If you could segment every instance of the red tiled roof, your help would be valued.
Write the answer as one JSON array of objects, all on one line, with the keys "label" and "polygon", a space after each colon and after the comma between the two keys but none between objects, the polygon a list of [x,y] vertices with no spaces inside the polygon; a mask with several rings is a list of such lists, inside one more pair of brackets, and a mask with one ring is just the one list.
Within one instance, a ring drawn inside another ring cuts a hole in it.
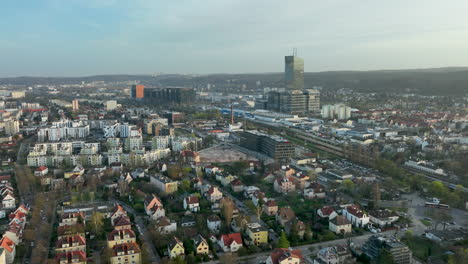
[{"label": "red tiled roof", "polygon": [[44,166],[42,166],[38,167],[35,171],[43,171],[47,169],[48,169],[48,168]]},{"label": "red tiled roof", "polygon": [[320,210],[322,214],[322,215],[327,216],[328,216],[334,212],[335,211],[332,207],[326,206],[325,206],[320,209]]},{"label": "red tiled roof", "polygon": [[229,234],[221,235],[221,238],[224,243],[225,246],[230,246],[234,241],[238,244],[242,244],[242,239],[240,233],[233,233]]},{"label": "red tiled roof", "polygon": [[300,259],[300,263],[305,263],[301,252],[300,250],[291,250],[283,248],[278,248],[273,250],[270,256],[273,264],[277,264],[286,259],[291,258],[298,258]]},{"label": "red tiled roof", "polygon": [[196,196],[193,195],[191,196],[186,197],[186,200],[187,204],[195,204],[199,203],[199,198]]},{"label": "red tiled roof", "polygon": [[346,208],[346,211],[352,215],[357,216],[355,217],[362,218],[364,216],[364,212],[361,210],[360,209],[357,205],[351,205]]},{"label": "red tiled roof", "polygon": [[136,253],[140,253],[141,252],[139,246],[135,243],[131,242],[133,243],[124,243],[115,245],[112,249],[113,255],[113,256],[117,256],[119,252],[124,252],[124,255],[128,255],[130,253],[127,251],[133,250],[135,254]]},{"label": "red tiled roof", "polygon": [[13,252],[15,245],[13,241],[7,237],[5,235],[0,241],[0,247],[4,248],[5,249],[9,252]]}]

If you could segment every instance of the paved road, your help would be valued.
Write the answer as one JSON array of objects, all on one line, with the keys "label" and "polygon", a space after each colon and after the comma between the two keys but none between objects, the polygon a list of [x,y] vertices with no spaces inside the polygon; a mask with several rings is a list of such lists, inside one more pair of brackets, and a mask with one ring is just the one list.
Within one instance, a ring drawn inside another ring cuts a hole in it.
[{"label": "paved road", "polygon": [[160,263],[161,259],[152,241],[150,234],[147,229],[141,216],[138,215],[132,207],[127,204],[117,200],[111,199],[110,201],[114,203],[117,203],[123,206],[126,211],[134,215],[135,217],[135,225],[137,226],[138,230],[141,230],[140,234],[141,238],[146,242],[144,243],[148,246],[150,257],[153,263]]}]

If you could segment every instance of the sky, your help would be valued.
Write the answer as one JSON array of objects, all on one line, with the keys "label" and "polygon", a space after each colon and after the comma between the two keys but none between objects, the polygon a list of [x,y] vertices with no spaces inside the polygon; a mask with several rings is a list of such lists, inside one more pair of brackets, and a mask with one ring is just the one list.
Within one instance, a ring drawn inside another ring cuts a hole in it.
[{"label": "sky", "polygon": [[396,0],[386,1],[364,0],[141,0],[34,0],[10,1],[0,1],[0,77],[29,76],[81,76],[103,74],[149,74],[157,72],[172,73],[239,73],[282,72],[284,68],[284,56],[292,53],[293,48],[297,48],[299,56],[305,59],[305,71],[397,69],[461,66],[468,66],[468,0]]}]

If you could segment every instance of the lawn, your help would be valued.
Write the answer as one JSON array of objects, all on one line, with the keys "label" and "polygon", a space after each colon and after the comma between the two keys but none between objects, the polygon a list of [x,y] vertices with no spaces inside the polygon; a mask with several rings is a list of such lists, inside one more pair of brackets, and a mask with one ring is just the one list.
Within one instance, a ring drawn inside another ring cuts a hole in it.
[{"label": "lawn", "polygon": [[424,223],[424,225],[429,227],[433,225],[432,224],[431,221],[425,220],[426,219],[422,219],[420,220],[423,225]]},{"label": "lawn", "polygon": [[428,257],[431,256],[438,256],[443,254],[445,250],[436,243],[429,240],[423,237],[417,236],[406,236],[402,238],[402,242],[406,244],[411,250],[416,258],[420,259],[424,261],[427,261]]}]

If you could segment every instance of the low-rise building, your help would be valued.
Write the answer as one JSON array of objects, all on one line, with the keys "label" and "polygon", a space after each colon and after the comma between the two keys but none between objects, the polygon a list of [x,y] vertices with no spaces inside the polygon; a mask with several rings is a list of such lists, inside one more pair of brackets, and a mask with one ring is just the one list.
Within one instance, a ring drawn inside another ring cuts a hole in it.
[{"label": "low-rise building", "polygon": [[195,251],[196,255],[208,255],[209,253],[209,245],[205,238],[204,239],[201,235],[197,235],[193,240],[195,247]]},{"label": "low-rise building", "polygon": [[197,212],[200,210],[199,197],[194,195],[187,196],[189,197],[184,198],[183,205],[185,210],[188,210],[192,212]]},{"label": "low-rise building", "polygon": [[138,245],[139,244],[132,242],[134,243],[128,243],[118,244],[112,247],[112,254],[110,260],[111,264],[141,264],[141,251]]},{"label": "low-rise building", "polygon": [[220,231],[221,227],[221,220],[219,216],[217,215],[210,215],[207,219],[207,225],[208,229],[212,232],[217,233]]},{"label": "low-rise building", "polygon": [[136,236],[133,230],[129,229],[123,229],[121,230],[114,230],[108,234],[107,245],[108,243],[108,248],[112,249],[115,245],[119,244],[130,243],[135,243],[136,241]]},{"label": "low-rise building", "polygon": [[392,255],[393,259],[393,263],[400,264],[408,264],[412,263],[412,253],[410,249],[404,244],[394,238],[385,238],[387,237],[373,235],[366,241],[362,248],[363,253],[371,259],[371,261],[375,261],[380,255],[381,251],[385,249]]},{"label": "low-rise building", "polygon": [[399,217],[395,212],[388,210],[374,210],[369,212],[369,216],[370,222],[371,222],[381,227],[389,226],[393,223],[397,221]]},{"label": "low-rise building", "polygon": [[369,216],[356,205],[350,205],[343,209],[343,214],[351,224],[357,227],[363,228],[364,227],[368,224],[370,220]]},{"label": "low-rise building", "polygon": [[168,248],[168,256],[169,254],[170,258],[174,258],[180,256],[184,256],[185,254],[185,249],[183,243],[176,237],[171,237],[173,238],[169,241]]},{"label": "low-rise building", "polygon": [[329,230],[337,234],[344,234],[351,233],[352,231],[352,226],[350,222],[344,216],[340,215],[337,216],[333,218],[334,219],[329,220]]},{"label": "low-rise building", "polygon": [[267,228],[261,226],[260,224],[256,223],[250,223],[246,225],[246,234],[250,241],[255,245],[266,244],[268,243],[268,232]]},{"label": "low-rise building", "polygon": [[355,263],[356,261],[354,260],[350,250],[347,247],[338,245],[339,246],[334,246],[321,249],[317,254],[317,258],[313,260],[313,264],[336,264]]},{"label": "low-rise building", "polygon": [[277,214],[278,210],[278,206],[275,200],[269,199],[263,206],[263,212],[269,216],[272,216]]},{"label": "low-rise building", "polygon": [[85,251],[78,250],[76,251],[63,252],[56,255],[56,259],[59,264],[86,264],[87,260]]},{"label": "low-rise building", "polygon": [[221,247],[224,252],[237,252],[243,245],[241,235],[240,233],[233,233],[229,234],[221,235],[218,241],[219,246]]},{"label": "low-rise building", "polygon": [[304,264],[306,263],[304,259],[300,250],[294,250],[283,248],[277,248],[272,251],[270,255],[266,260],[266,264]]},{"label": "low-rise building", "polygon": [[158,190],[166,194],[170,194],[176,192],[178,188],[178,182],[171,179],[161,174],[156,174],[158,175],[151,175],[150,178],[150,182],[155,185]]},{"label": "low-rise building", "polygon": [[86,252],[86,240],[84,236],[80,235],[76,235],[64,236],[57,240],[57,242],[55,250],[57,254],[65,252],[80,251]]}]

